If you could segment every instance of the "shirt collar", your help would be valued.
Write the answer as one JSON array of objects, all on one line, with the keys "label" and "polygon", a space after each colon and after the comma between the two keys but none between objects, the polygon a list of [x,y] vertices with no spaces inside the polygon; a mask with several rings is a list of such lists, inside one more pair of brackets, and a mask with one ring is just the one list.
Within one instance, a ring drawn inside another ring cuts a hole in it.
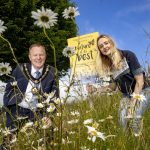
[{"label": "shirt collar", "polygon": [[[34,74],[37,70],[37,69],[34,68],[32,64],[31,69],[31,75],[34,76]],[[42,74],[43,68],[43,67],[38,70],[41,74]]]}]

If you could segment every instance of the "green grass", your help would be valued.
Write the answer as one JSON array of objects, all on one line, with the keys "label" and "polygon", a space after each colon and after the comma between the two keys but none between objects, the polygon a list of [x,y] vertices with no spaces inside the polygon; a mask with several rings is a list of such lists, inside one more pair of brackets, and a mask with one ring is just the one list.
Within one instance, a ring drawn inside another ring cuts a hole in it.
[{"label": "green grass", "polygon": [[[91,149],[102,150],[149,150],[150,144],[150,111],[148,110],[145,114],[143,118],[144,125],[142,135],[136,138],[130,131],[123,132],[123,129],[119,128],[118,123],[118,114],[119,102],[121,98],[120,94],[115,94],[111,96],[102,95],[100,96],[91,96],[89,99],[93,101],[93,108],[90,108],[88,100],[75,102],[70,104],[63,105],[62,112],[62,119],[58,116],[54,116],[53,126],[59,130],[54,132],[54,139],[50,147],[50,142],[46,139],[52,135],[49,129],[44,130],[37,127],[31,128],[24,133],[19,132],[17,141],[15,145],[11,148],[15,150],[32,149],[38,149],[38,144],[37,140],[43,138],[47,144],[44,145],[48,145],[44,148],[46,149],[79,150],[84,146],[88,149],[93,150]],[[86,138],[88,137],[87,128],[83,125],[84,120],[88,119],[91,118],[99,124],[97,130],[104,133],[105,136],[112,135],[116,136],[109,137],[104,141],[98,137],[95,142],[90,141]],[[77,111],[81,114],[79,116],[75,116],[71,115],[71,111]],[[78,123],[68,124],[68,121],[78,119]],[[1,114],[1,122],[4,123],[4,118]],[[62,138],[65,140],[64,144],[60,143]],[[107,118],[108,116],[112,116],[112,118]],[[2,129],[4,126],[2,124]]]}]

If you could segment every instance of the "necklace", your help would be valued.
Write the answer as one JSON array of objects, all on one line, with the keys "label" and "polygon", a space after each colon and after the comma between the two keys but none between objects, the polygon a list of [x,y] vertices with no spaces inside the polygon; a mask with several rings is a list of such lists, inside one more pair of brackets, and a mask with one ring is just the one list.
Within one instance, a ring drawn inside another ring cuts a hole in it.
[{"label": "necklace", "polygon": [[43,72],[39,79],[36,79],[32,76],[27,67],[27,66],[26,62],[24,65],[23,63],[23,69],[28,79],[32,81],[33,83],[37,84],[41,82],[45,77],[48,73],[50,69],[50,67],[48,64],[47,66],[43,68],[43,70],[44,74]]}]

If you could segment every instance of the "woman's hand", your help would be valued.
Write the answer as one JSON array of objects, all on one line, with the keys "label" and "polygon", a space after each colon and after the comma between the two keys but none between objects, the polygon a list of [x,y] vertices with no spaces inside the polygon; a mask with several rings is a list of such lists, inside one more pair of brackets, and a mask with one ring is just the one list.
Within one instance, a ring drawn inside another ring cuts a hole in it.
[{"label": "woman's hand", "polygon": [[87,89],[88,93],[92,94],[92,93],[97,91],[97,87],[96,89],[93,85],[87,84],[86,87],[86,91]]},{"label": "woman's hand", "polygon": [[133,116],[134,114],[134,112],[136,108],[137,103],[137,99],[131,98],[129,101],[128,106],[128,110],[127,115],[129,116]]},{"label": "woman's hand", "polygon": [[137,100],[133,98],[131,98],[129,102],[129,106],[133,108],[134,107],[135,107]]}]

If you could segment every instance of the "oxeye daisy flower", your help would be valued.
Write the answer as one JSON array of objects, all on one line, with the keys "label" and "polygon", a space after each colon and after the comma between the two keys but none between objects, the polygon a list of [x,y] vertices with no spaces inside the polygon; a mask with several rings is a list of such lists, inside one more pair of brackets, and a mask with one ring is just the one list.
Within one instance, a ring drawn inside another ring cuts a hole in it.
[{"label": "oxeye daisy flower", "polygon": [[92,125],[93,128],[97,129],[99,125],[97,122],[94,122]]},{"label": "oxeye daisy flower", "polygon": [[93,122],[93,119],[86,119],[88,120],[84,120],[83,124],[85,125],[89,124]]},{"label": "oxeye daisy flower", "polygon": [[4,62],[0,63],[0,76],[5,75],[6,75],[10,74],[12,70],[11,66],[9,66],[9,63],[2,63]]},{"label": "oxeye daisy flower", "polygon": [[58,105],[59,105],[64,103],[62,99],[58,98],[53,101]]},{"label": "oxeye daisy flower", "polygon": [[73,47],[68,47],[68,46],[64,48],[62,53],[64,53],[62,54],[66,57],[70,57],[74,55],[75,53],[75,48]]},{"label": "oxeye daisy flower", "polygon": [[12,129],[10,130],[9,128],[5,127],[5,131],[4,129],[2,132],[4,135],[5,136],[9,135],[18,130],[17,129],[17,128]]},{"label": "oxeye daisy flower", "polygon": [[44,108],[44,105],[42,103],[38,103],[36,104],[37,108]]},{"label": "oxeye daisy flower", "polygon": [[32,122],[27,122],[24,127],[27,128],[29,128],[33,126],[35,124]]},{"label": "oxeye daisy flower", "polygon": [[32,122],[28,122],[21,128],[20,132],[26,132],[27,129],[33,127],[34,125],[34,123]]},{"label": "oxeye daisy flower", "polygon": [[4,26],[3,27],[4,21],[0,20],[0,34],[1,34],[8,28]]},{"label": "oxeye daisy flower", "polygon": [[61,117],[62,114],[60,113],[56,113],[56,116]]},{"label": "oxeye daisy flower", "polygon": [[11,133],[9,129],[8,128],[4,128],[6,129],[3,131],[4,136],[10,135]]},{"label": "oxeye daisy flower", "polygon": [[77,9],[79,8],[71,7],[70,5],[70,7],[65,9],[62,13],[64,18],[67,19],[71,18],[72,19],[81,14],[79,12]]},{"label": "oxeye daisy flower", "polygon": [[101,138],[103,140],[107,139],[106,138],[104,135],[104,133],[98,132],[95,128],[90,126],[86,126],[88,130],[88,135],[89,133],[88,139],[92,141],[92,142],[96,142],[95,141],[97,137]]},{"label": "oxeye daisy flower", "polygon": [[77,111],[72,111],[71,114],[73,116],[80,116],[80,113]]},{"label": "oxeye daisy flower", "polygon": [[53,91],[55,92],[52,92],[48,94],[49,93],[44,93],[44,95],[46,98],[45,103],[49,104],[49,102],[50,102],[53,97],[54,99],[55,93],[57,91]]},{"label": "oxeye daisy flower", "polygon": [[47,107],[47,112],[51,112],[50,113],[54,112],[56,108],[54,104],[52,102],[48,108]]},{"label": "oxeye daisy flower", "polygon": [[34,23],[36,25],[42,28],[42,27],[47,28],[49,28],[55,25],[57,21],[57,16],[58,14],[53,12],[51,9],[46,9],[42,6],[41,10],[38,9],[37,12],[33,11],[31,12],[32,14],[32,16],[30,16],[36,20]]},{"label": "oxeye daisy flower", "polygon": [[15,87],[16,85],[17,87],[17,81],[13,81],[15,82],[11,82],[10,84]]},{"label": "oxeye daisy flower", "polygon": [[136,94],[134,93],[130,96],[132,96],[132,98],[137,100],[142,101],[146,100],[145,96],[141,94]]},{"label": "oxeye daisy flower", "polygon": [[75,124],[79,122],[79,120],[78,119],[74,119],[74,120],[67,121],[69,125],[70,124]]}]

